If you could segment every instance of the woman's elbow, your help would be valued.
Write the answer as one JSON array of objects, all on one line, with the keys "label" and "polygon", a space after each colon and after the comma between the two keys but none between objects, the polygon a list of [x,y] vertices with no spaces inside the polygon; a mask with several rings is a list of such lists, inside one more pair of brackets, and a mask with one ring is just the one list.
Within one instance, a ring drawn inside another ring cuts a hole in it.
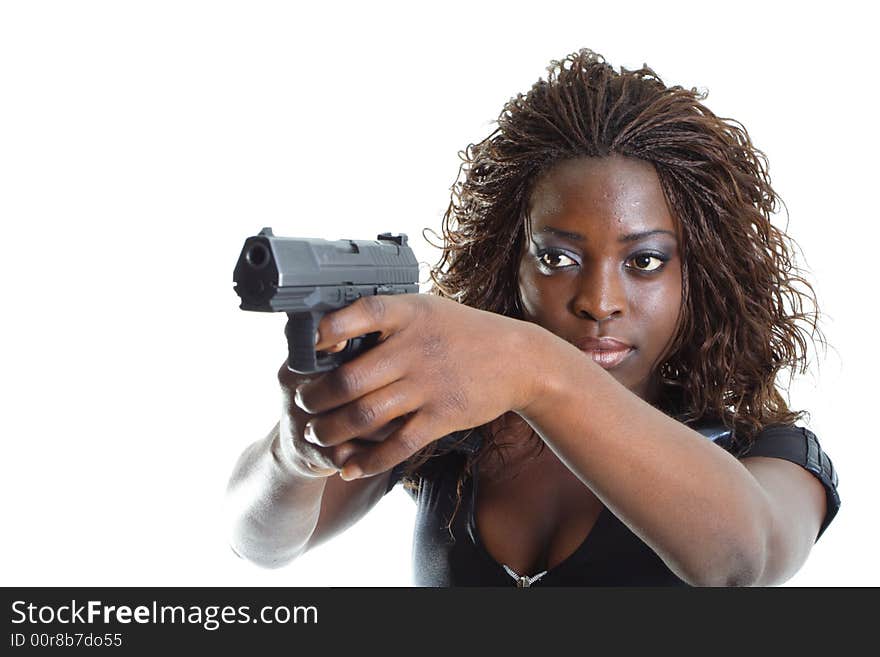
[{"label": "woman's elbow", "polygon": [[288,547],[281,548],[265,544],[252,540],[243,539],[240,535],[234,533],[230,540],[229,544],[233,553],[240,558],[252,564],[264,569],[274,570],[287,566],[305,551],[303,548],[292,549]]},{"label": "woman's elbow", "polygon": [[730,551],[722,560],[717,560],[690,578],[688,582],[691,586],[702,587],[748,587],[755,586],[760,579],[763,572],[763,561],[760,550],[744,548]]},{"label": "woman's elbow", "polygon": [[243,560],[265,569],[277,569],[286,566],[305,551],[305,544],[298,542],[278,531],[264,518],[236,500],[235,495],[229,495],[224,509],[227,541],[233,553]]}]

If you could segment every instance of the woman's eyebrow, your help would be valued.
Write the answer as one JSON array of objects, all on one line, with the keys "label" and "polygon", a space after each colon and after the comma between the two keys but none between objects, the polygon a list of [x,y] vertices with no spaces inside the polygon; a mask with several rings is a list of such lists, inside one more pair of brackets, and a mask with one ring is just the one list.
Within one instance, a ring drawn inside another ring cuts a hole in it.
[{"label": "woman's eyebrow", "polygon": [[[642,231],[621,236],[618,238],[618,242],[625,243],[633,242],[655,234],[667,234],[675,237],[675,233],[671,231],[663,229],[652,229],[654,230]],[[545,233],[549,233],[565,239],[582,242],[587,240],[584,236],[580,234],[555,228],[551,226],[545,226],[538,232]]]}]

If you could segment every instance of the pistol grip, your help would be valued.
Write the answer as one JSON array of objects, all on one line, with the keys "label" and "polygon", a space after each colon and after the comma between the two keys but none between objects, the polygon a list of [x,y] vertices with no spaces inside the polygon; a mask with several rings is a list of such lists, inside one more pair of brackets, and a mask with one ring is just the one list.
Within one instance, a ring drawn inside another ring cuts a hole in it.
[{"label": "pistol grip", "polygon": [[288,368],[296,373],[307,374],[329,371],[350,360],[378,343],[379,333],[375,332],[349,340],[345,348],[340,352],[319,354],[315,349],[315,337],[319,321],[323,314],[319,312],[306,312],[302,313],[288,313],[288,320],[285,329],[288,345]]}]

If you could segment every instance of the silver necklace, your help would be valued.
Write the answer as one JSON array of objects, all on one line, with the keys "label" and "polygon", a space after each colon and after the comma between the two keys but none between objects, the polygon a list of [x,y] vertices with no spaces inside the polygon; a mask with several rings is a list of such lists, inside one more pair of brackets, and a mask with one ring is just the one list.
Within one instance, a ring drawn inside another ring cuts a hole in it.
[{"label": "silver necklace", "polygon": [[522,576],[513,571],[507,564],[502,564],[504,569],[516,582],[516,587],[521,588],[530,587],[535,582],[544,576],[548,571],[543,571],[531,577],[527,576]]}]

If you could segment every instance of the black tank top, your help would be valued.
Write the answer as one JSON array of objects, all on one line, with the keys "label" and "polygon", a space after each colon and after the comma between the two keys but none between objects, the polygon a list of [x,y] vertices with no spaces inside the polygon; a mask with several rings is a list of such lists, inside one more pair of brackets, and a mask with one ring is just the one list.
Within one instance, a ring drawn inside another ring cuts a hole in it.
[{"label": "black tank top", "polygon": [[[419,470],[419,491],[407,490],[418,505],[414,531],[413,560],[415,586],[687,586],[665,564],[655,552],[604,506],[592,529],[580,546],[566,559],[547,571],[539,573],[516,573],[493,558],[482,544],[476,524],[474,503],[477,496],[477,478],[473,470],[464,483],[460,506],[454,514],[458,476],[469,454],[479,449],[483,437],[476,431],[463,441],[464,431],[441,438],[441,446],[450,452],[432,458]],[[822,535],[841,505],[837,489],[837,475],[829,458],[822,450],[814,434],[805,428],[796,426],[774,426],[761,431],[748,451],[736,456],[766,456],[785,459],[799,464],[819,478],[826,490],[827,512],[817,538]],[[734,452],[729,430],[719,424],[707,424],[695,429],[724,449]],[[386,493],[400,481],[404,464],[393,468]]]}]

